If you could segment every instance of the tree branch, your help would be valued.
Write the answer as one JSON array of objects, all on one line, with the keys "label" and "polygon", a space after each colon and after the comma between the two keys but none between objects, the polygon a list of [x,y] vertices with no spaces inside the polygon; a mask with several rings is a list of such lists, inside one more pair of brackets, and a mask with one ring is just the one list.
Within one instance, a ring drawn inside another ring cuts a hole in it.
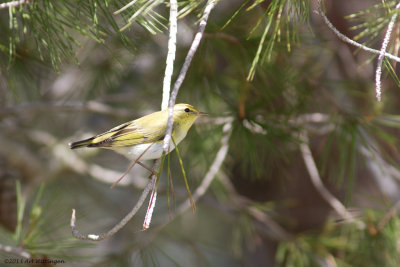
[{"label": "tree branch", "polygon": [[[390,39],[391,33],[395,23],[398,14],[396,11],[391,18],[390,22],[389,22],[387,30],[383,41],[382,44],[378,59],[376,73],[375,79],[376,85],[376,96],[378,101],[381,101],[381,83],[382,65],[386,50]],[[400,7],[400,2],[396,5],[395,9],[399,9]]]},{"label": "tree branch", "polygon": [[169,100],[168,111],[168,120],[166,134],[164,140],[163,149],[164,153],[168,152],[171,139],[173,123],[173,107],[175,104],[178,92],[184,80],[189,67],[192,60],[196,52],[202,38],[207,22],[209,15],[211,11],[214,7],[216,3],[216,0],[209,0],[205,8],[200,22],[198,31],[195,36],[187,55],[184,62],[181,70],[177,79],[175,83]]},{"label": "tree branch", "polygon": [[[166,132],[163,145],[163,154],[168,154],[172,135],[173,121],[173,108],[175,104],[177,95],[185,77],[191,62],[196,52],[202,38],[204,30],[206,26],[209,15],[216,2],[215,0],[210,0],[205,8],[200,24],[198,32],[195,36],[191,46],[186,57],[179,75],[174,85],[171,95],[169,96],[169,87],[172,73],[173,63],[171,50],[176,50],[176,35],[174,41],[172,36],[171,38],[172,33],[176,33],[173,27],[175,27],[176,23],[171,21],[173,19],[177,19],[177,14],[172,14],[177,12],[177,4],[175,0],[171,1],[170,18],[170,31],[169,48],[167,60],[167,64],[164,81],[163,94],[162,109],[168,100],[167,96],[169,97],[168,112],[168,119]],[[156,186],[154,185],[151,195],[149,204],[144,223],[143,225],[144,229],[148,229],[151,221],[152,214],[154,207],[157,193],[156,192]],[[161,159],[157,159],[156,163],[160,163]]]},{"label": "tree branch", "polygon": [[[146,213],[145,218],[143,225],[143,230],[147,230],[150,226],[151,221],[156,201],[157,193],[157,184],[158,176],[157,176],[153,174],[152,176],[151,187],[151,193],[148,206]],[[158,169],[162,160],[161,159],[157,159],[154,163],[153,168],[153,173],[159,173],[162,171]]]},{"label": "tree branch", "polygon": [[170,0],[170,16],[169,18],[170,26],[167,57],[166,62],[166,66],[163,84],[163,91],[161,109],[167,109],[168,105],[170,93],[171,82],[174,66],[173,66],[175,58],[176,52],[177,27],[178,4],[176,0]]},{"label": "tree branch", "polygon": [[319,175],[318,170],[310,149],[309,144],[308,137],[303,131],[300,135],[300,150],[305,164],[310,176],[311,181],[317,191],[321,196],[340,216],[347,221],[352,222],[357,222],[361,228],[363,227],[363,223],[359,221],[354,219],[354,218],[347,210],[340,201],[336,198],[327,190],[323,184]]},{"label": "tree branch", "polygon": [[[343,41],[359,48],[363,50],[371,53],[380,55],[381,51],[370,48],[355,41],[351,39],[339,32],[335,27],[329,20],[324,13],[321,8],[321,0],[318,0],[318,9],[314,12],[319,15],[323,18],[323,19],[325,23],[333,32],[339,39]],[[386,52],[384,52],[384,56],[396,61],[396,62],[400,62],[400,57],[398,57]]]},{"label": "tree branch", "polygon": [[136,214],[139,209],[143,204],[146,198],[152,187],[152,184],[154,177],[153,175],[153,179],[149,181],[147,185],[143,191],[138,201],[131,211],[117,224],[110,230],[108,232],[101,234],[88,234],[84,235],[80,233],[79,232],[76,228],[76,224],[75,209],[72,210],[71,223],[72,234],[75,238],[83,240],[100,241],[110,237],[120,230],[121,228],[125,226],[128,221]]},{"label": "tree branch", "polygon": [[[164,77],[161,110],[167,109],[168,105],[170,94],[171,81],[173,72],[173,65],[175,58],[176,50],[177,28],[177,23],[178,5],[176,0],[170,0],[170,19],[169,17],[170,26],[167,57],[166,62],[166,67]],[[145,230],[149,228],[151,222],[152,216],[156,202],[157,196],[157,187],[156,183],[157,181],[157,177],[153,182],[151,195],[150,196],[149,202],[143,225],[143,229]],[[157,159],[154,164],[154,166],[159,166],[161,159]]]},{"label": "tree branch", "polygon": [[34,102],[17,105],[16,106],[0,108],[0,117],[8,116],[12,115],[21,114],[30,114],[33,112],[49,112],[50,109],[55,109],[58,111],[81,111],[83,110],[106,115],[121,116],[127,117],[131,115],[131,112],[125,109],[117,109],[96,101],[89,101],[85,103],[79,102]]}]

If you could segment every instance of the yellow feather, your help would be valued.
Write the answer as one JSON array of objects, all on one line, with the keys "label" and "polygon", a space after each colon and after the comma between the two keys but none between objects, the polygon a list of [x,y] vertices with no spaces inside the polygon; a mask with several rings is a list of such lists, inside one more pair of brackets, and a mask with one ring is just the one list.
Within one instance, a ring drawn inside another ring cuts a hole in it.
[{"label": "yellow feather", "polygon": [[[119,125],[104,133],[98,135],[78,142],[70,143],[70,148],[91,147],[116,148],[156,142],[161,141],[164,137],[166,129],[168,117],[168,109],[166,109],[161,111],[152,113],[135,120]],[[174,122],[173,131],[172,135],[174,139],[179,139],[183,138],[196,119],[200,116],[205,115],[205,113],[198,112],[193,106],[186,104],[178,104],[174,106],[174,114],[173,112]]]}]

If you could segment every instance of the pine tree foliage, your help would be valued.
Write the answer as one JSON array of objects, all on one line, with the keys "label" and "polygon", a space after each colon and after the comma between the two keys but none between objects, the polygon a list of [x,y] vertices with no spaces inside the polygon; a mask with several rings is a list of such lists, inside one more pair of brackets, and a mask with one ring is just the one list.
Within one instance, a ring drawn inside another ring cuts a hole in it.
[{"label": "pine tree foliage", "polygon": [[[7,259],[26,256],[35,259],[64,259],[68,265],[147,266],[397,266],[399,259],[399,141],[400,132],[398,63],[385,57],[382,78],[382,102],[375,99],[376,55],[344,43],[325,23],[318,11],[317,1],[301,0],[240,1],[220,0],[212,11],[203,38],[178,96],[178,103],[189,103],[210,114],[209,118],[199,120],[179,147],[182,163],[174,152],[166,160],[158,187],[158,198],[150,229],[141,232],[145,207],[117,234],[106,241],[94,244],[72,238],[69,225],[71,208],[77,208],[77,224],[82,232],[100,232],[110,228],[132,208],[139,197],[149,174],[136,166],[116,189],[108,188],[128,167],[130,162],[117,153],[96,149],[69,151],[68,142],[102,132],[124,122],[157,110],[160,105],[168,39],[170,1],[162,0],[51,1],[47,0],[26,0],[12,7],[0,9],[0,167],[0,194],[13,183],[13,197],[0,196],[0,266]],[[379,50],[392,17],[398,12],[397,1],[356,0],[351,5],[344,1],[326,1],[322,3],[323,13],[342,34],[363,45]],[[179,72],[208,1],[178,1],[178,40],[173,82]],[[226,156],[206,192],[196,203],[196,212],[178,213],[180,204],[189,199],[181,169],[184,168],[190,189],[194,197],[224,144],[227,148]],[[400,28],[397,17],[387,50],[391,55],[398,56]],[[15,226],[4,225],[6,207],[15,207]],[[5,199],[16,203],[4,204]]]}]

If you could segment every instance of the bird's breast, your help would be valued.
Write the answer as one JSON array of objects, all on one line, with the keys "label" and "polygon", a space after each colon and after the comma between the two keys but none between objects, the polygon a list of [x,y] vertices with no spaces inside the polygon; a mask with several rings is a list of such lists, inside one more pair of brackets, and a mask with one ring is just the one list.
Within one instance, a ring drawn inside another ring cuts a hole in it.
[{"label": "bird's breast", "polygon": [[[151,143],[140,144],[128,147],[120,148],[117,150],[121,153],[133,160],[139,159],[139,161],[152,160],[156,159],[161,158],[163,151],[163,140]],[[173,135],[174,140],[177,145],[183,140],[187,133],[182,133],[176,130]],[[175,146],[172,139],[170,143],[170,148],[168,153],[174,150]]]}]

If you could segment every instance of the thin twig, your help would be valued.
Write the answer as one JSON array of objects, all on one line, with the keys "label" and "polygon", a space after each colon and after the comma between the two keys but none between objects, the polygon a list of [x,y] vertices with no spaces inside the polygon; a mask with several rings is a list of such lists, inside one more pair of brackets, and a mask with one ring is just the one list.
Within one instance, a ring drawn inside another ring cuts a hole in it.
[{"label": "thin twig", "polygon": [[14,7],[25,4],[30,2],[32,0],[21,0],[17,1],[14,1],[3,3],[0,4],[0,9],[2,9]]},{"label": "thin twig", "polygon": [[[152,188],[151,195],[149,201],[148,207],[146,212],[145,219],[143,225],[143,230],[147,230],[150,226],[152,216],[156,202],[157,194],[157,181],[159,176],[153,174],[152,179],[151,190]],[[162,162],[162,160],[156,160],[153,167],[154,170],[157,170],[160,165],[160,162]],[[158,171],[161,172],[161,170]]]},{"label": "thin twig", "polygon": [[20,248],[16,248],[8,246],[7,246],[0,244],[0,250],[5,252],[13,254],[17,256],[23,257],[24,258],[29,259],[31,258],[31,254],[27,252]]},{"label": "thin twig", "polygon": [[[378,101],[381,101],[381,83],[382,65],[386,50],[389,43],[391,34],[398,14],[396,10],[391,18],[391,19],[388,25],[387,29],[380,51],[377,64],[375,80],[376,84],[376,96]],[[395,8],[398,9],[400,8],[400,1],[396,6]]]},{"label": "thin twig", "polygon": [[164,140],[163,149],[164,153],[168,153],[171,139],[173,123],[173,107],[175,104],[178,92],[184,80],[189,67],[192,60],[196,52],[202,38],[207,22],[210,13],[217,1],[215,0],[210,0],[207,4],[205,8],[200,22],[198,31],[195,36],[191,46],[186,57],[181,70],[177,79],[175,83],[169,100],[168,111],[168,120],[166,134]]},{"label": "thin twig", "polygon": [[170,0],[170,15],[169,19],[170,27],[169,33],[168,50],[166,62],[166,66],[163,84],[163,89],[162,102],[161,109],[163,110],[168,107],[169,98],[170,94],[171,81],[174,67],[174,63],[176,52],[177,27],[178,4],[176,0]]},{"label": "thin twig", "polygon": [[76,224],[75,209],[72,210],[71,223],[72,234],[75,238],[83,240],[100,241],[110,237],[120,230],[121,228],[125,226],[125,225],[136,213],[143,204],[146,198],[152,187],[152,183],[155,176],[153,174],[153,179],[149,181],[142,193],[138,201],[131,211],[117,224],[110,230],[108,232],[100,234],[81,234],[76,228]]},{"label": "thin twig", "polygon": [[[317,191],[321,196],[341,217],[347,221],[352,222],[356,221],[353,216],[349,213],[342,203],[329,192],[325,187],[322,182],[315,162],[310,149],[307,135],[304,132],[300,134],[300,142],[301,140],[300,147],[301,153],[307,169],[309,173],[311,181]],[[361,222],[357,221],[360,225],[362,228]]]},{"label": "thin twig", "polygon": [[84,103],[80,102],[38,102],[26,103],[10,107],[6,107],[0,108],[0,117],[19,114],[32,114],[32,112],[49,112],[50,109],[57,109],[57,111],[78,111],[78,112],[83,110],[106,115],[121,116],[131,116],[131,111],[124,109],[117,109],[96,101],[89,101]]},{"label": "thin twig", "polygon": [[[371,53],[380,55],[381,51],[370,48],[355,41],[351,39],[339,32],[333,25],[326,16],[322,10],[320,5],[321,1],[321,0],[317,1],[319,2],[318,9],[314,12],[319,15],[323,18],[323,19],[325,23],[333,32],[339,39],[343,41],[359,48],[363,50]],[[385,56],[389,58],[398,62],[400,62],[400,57],[398,57],[386,52],[384,52],[384,56]]]}]

